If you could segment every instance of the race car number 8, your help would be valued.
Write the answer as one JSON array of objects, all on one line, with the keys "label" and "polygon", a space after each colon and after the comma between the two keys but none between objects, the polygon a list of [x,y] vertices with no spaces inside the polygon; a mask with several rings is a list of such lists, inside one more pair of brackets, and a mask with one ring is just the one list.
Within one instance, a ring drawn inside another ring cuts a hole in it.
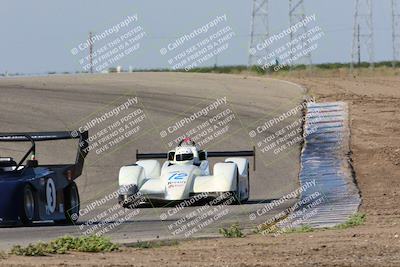
[{"label": "race car number 8", "polygon": [[47,205],[49,212],[52,213],[55,211],[56,205],[56,190],[55,185],[53,179],[49,178],[47,181],[46,189]]}]

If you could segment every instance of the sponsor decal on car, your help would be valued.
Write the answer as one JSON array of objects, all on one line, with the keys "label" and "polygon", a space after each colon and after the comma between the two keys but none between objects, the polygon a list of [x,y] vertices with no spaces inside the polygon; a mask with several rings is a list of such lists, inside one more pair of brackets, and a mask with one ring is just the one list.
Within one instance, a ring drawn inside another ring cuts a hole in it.
[{"label": "sponsor decal on car", "polygon": [[168,181],[168,188],[172,188],[184,186],[186,183],[186,179],[188,176],[188,174],[187,173],[173,172],[172,175],[169,176]]},{"label": "sponsor decal on car", "polygon": [[185,179],[188,175],[185,173],[174,172],[168,179],[168,181],[172,181],[170,180],[174,181],[179,180],[177,181]]},{"label": "sponsor decal on car", "polygon": [[46,191],[46,198],[47,202],[46,211],[48,213],[54,213],[54,212],[56,208],[56,189],[55,184],[52,178],[50,178],[47,180]]}]

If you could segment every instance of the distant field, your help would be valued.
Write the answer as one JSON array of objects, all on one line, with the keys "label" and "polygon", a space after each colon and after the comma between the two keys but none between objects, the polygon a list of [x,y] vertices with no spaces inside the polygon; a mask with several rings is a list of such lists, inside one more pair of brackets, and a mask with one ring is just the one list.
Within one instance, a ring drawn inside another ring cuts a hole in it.
[{"label": "distant field", "polygon": [[[350,63],[326,63],[322,64],[316,64],[309,68],[305,65],[297,65],[290,67],[284,67],[277,71],[274,70],[273,67],[265,70],[258,66],[249,67],[245,65],[221,66],[207,67],[193,68],[187,72],[204,73],[219,73],[232,74],[249,73],[262,74],[285,74],[289,72],[301,72],[308,71],[312,70],[313,74],[324,73],[330,73],[329,71],[335,70],[333,71],[349,72],[350,68]],[[385,61],[381,62],[378,62],[373,65],[375,66],[374,70],[380,74],[400,74],[400,62],[396,62],[394,69],[393,66],[393,62],[389,61]],[[368,62],[363,62],[358,66],[354,66],[355,71],[360,72],[371,71],[370,67]],[[155,69],[148,70],[134,70],[137,72],[145,71],[158,72],[186,72],[186,70]],[[113,72],[116,70],[112,69],[109,71]]]},{"label": "distant field", "polygon": [[[133,70],[133,72],[181,72],[204,73],[213,73],[236,74],[249,73],[262,75],[266,74],[275,75],[299,74],[312,73],[314,77],[321,75],[326,75],[330,76],[334,70],[334,74],[350,74],[350,63],[325,63],[323,64],[314,64],[311,68],[304,65],[297,65],[290,67],[283,67],[276,71],[272,67],[265,70],[258,66],[249,67],[245,65],[219,66],[194,68],[187,71],[183,69],[176,70],[166,69],[143,69]],[[375,63],[374,73],[380,75],[400,75],[400,62],[396,62],[394,69],[393,66],[393,62],[389,61],[384,61]],[[368,62],[362,62],[361,64],[354,67],[355,73],[359,75],[365,74],[370,75],[371,71]],[[0,73],[0,76],[23,76],[28,74],[18,73],[10,73],[8,74]],[[72,74],[75,72],[58,72],[50,71],[46,73],[46,75],[65,74]],[[117,72],[117,68],[111,68],[107,71],[111,73]],[[74,74],[84,73],[88,72],[77,72]],[[126,70],[122,70],[122,72],[126,72]]]}]

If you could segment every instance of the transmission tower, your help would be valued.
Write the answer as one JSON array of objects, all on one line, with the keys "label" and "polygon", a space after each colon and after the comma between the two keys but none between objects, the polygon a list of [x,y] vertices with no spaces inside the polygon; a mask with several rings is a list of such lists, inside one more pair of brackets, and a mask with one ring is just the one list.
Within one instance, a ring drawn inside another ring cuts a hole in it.
[{"label": "transmission tower", "polygon": [[353,69],[356,61],[360,64],[361,60],[361,50],[363,45],[365,45],[365,48],[368,53],[368,59],[370,64],[370,68],[374,68],[374,44],[373,15],[372,0],[355,0],[354,20],[353,29],[353,36],[351,60],[351,69]]},{"label": "transmission tower", "polygon": [[[303,21],[306,17],[305,13],[305,9],[304,0],[289,0],[289,20],[290,26],[294,25],[299,22]],[[297,38],[308,31],[306,23],[304,23],[302,27],[298,30],[295,32],[291,32],[290,35],[290,47],[291,51],[294,47],[295,45],[293,41],[297,39],[301,39],[302,49],[303,50],[307,49],[308,48],[308,44],[306,42],[306,38]],[[312,65],[312,61],[311,54],[309,51],[304,57],[304,63],[309,67],[313,66]],[[290,57],[293,58],[293,56],[292,52],[290,52]]]},{"label": "transmission tower", "polygon": [[257,61],[262,58],[268,54],[268,49],[261,49],[263,50],[256,49],[257,44],[264,42],[269,36],[269,0],[253,0],[252,18],[251,25],[250,47],[249,52],[248,66],[252,66],[258,64]]},{"label": "transmission tower", "polygon": [[392,32],[393,52],[393,67],[396,67],[396,63],[400,60],[400,0],[391,0],[392,12]]}]

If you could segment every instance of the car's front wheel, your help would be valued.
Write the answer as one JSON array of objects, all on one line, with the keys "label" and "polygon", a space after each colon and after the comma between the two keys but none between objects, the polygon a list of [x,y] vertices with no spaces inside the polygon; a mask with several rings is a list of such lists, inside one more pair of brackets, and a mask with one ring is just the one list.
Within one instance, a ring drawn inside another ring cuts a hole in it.
[{"label": "car's front wheel", "polygon": [[35,217],[36,206],[35,199],[35,195],[33,189],[31,185],[26,185],[23,190],[23,205],[21,209],[21,220],[24,225],[30,225],[33,221]]},{"label": "car's front wheel", "polygon": [[241,203],[244,203],[248,201],[250,194],[250,173],[249,164],[247,164],[247,174],[248,172],[247,179],[247,197],[241,201],[243,202]]},{"label": "car's front wheel", "polygon": [[239,176],[239,171],[237,167],[236,168],[236,191],[234,191],[234,195],[235,201],[234,200],[233,204],[241,205],[242,204],[241,197],[240,185]]}]

